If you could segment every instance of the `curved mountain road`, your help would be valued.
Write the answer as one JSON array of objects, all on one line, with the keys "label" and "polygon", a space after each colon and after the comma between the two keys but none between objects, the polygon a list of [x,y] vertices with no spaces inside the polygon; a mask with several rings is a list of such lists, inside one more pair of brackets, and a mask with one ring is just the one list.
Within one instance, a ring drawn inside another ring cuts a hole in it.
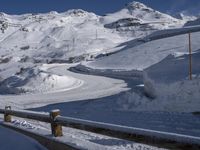
[{"label": "curved mountain road", "polygon": [[0,101],[2,108],[6,105],[10,105],[15,108],[24,109],[39,107],[51,104],[67,102],[81,100],[85,100],[92,99],[109,96],[112,95],[128,90],[127,85],[123,80],[114,79],[100,76],[89,75],[85,75],[71,72],[67,69],[72,66],[71,65],[61,64],[53,64],[49,65],[43,65],[40,69],[49,73],[49,74],[53,74],[63,76],[73,77],[74,78],[78,80],[75,83],[74,87],[69,87],[69,89],[59,91],[55,92],[43,93],[33,94],[11,95],[1,95],[0,97]]}]

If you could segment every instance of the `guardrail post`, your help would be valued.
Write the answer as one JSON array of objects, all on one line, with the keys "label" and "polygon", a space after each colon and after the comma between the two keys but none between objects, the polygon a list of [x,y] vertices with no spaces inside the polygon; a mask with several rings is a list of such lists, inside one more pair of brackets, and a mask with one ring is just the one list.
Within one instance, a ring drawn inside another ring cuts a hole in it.
[{"label": "guardrail post", "polygon": [[57,123],[56,123],[55,119],[57,115],[58,117],[60,114],[60,110],[52,110],[50,113],[51,123],[51,127],[52,135],[56,137],[64,136],[63,135],[62,130],[62,126]]},{"label": "guardrail post", "polygon": [[7,110],[11,110],[11,106],[5,106],[4,120],[6,122],[11,122],[11,114],[10,116],[7,112]]}]

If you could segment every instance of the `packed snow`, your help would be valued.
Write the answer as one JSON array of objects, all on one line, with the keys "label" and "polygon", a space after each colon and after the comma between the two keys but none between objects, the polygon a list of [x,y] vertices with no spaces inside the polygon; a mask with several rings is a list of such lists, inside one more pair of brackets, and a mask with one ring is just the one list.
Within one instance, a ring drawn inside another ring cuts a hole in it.
[{"label": "packed snow", "polygon": [[[191,34],[192,48],[193,53],[192,57],[193,71],[193,81],[188,81],[189,77],[189,67],[188,52],[189,54],[188,36],[187,34],[149,42],[130,48],[124,50],[106,57],[101,58],[91,62],[85,62],[82,64],[94,70],[99,70],[97,69],[105,70],[109,69],[116,70],[143,71],[144,69],[144,89],[146,94],[150,97],[155,99],[149,103],[147,98],[134,93],[128,94],[130,98],[141,103],[135,110],[164,111],[194,112],[199,110],[200,104],[198,100],[200,87],[199,86],[199,44],[200,43],[199,39],[199,32]],[[131,103],[127,103],[127,107],[131,107]]]},{"label": "packed snow", "polygon": [[[189,55],[187,54],[180,56],[176,56],[170,55],[160,62],[148,68],[144,71],[144,81],[145,89],[146,93],[152,97],[157,97],[160,101],[159,103],[161,108],[164,103],[166,109],[171,110],[184,112],[188,111],[189,112],[193,111],[194,112],[199,110],[200,104],[199,100],[200,86],[200,69],[199,63],[200,65],[199,58],[200,55],[199,50],[192,54],[192,80],[189,80]],[[179,103],[178,107],[177,103]]]},{"label": "packed snow", "polygon": [[[6,105],[10,105],[15,108],[30,108],[42,106],[55,103],[60,103],[72,101],[83,100],[87,99],[103,97],[115,94],[124,91],[128,90],[127,85],[123,80],[114,79],[103,77],[90,75],[90,76],[73,73],[67,70],[70,66],[74,66],[72,65],[60,64],[55,64],[53,65],[45,65],[41,67],[41,70],[47,70],[47,72],[61,76],[66,76],[67,80],[69,78],[75,79],[75,83],[74,84],[72,79],[70,82],[65,83],[66,82],[62,80],[58,81],[63,83],[61,84],[54,88],[53,89],[57,88],[57,91],[51,91],[51,92],[47,90],[49,92],[43,93],[28,93],[16,95],[16,94],[9,94],[0,95],[1,107],[3,107]],[[26,86],[31,84],[31,89],[40,90],[34,88],[38,87],[34,86],[32,86],[37,84],[39,89],[39,86],[41,84],[41,89],[44,85],[41,83],[40,79],[38,82],[34,82],[34,84],[28,83]],[[45,91],[48,86],[41,90]],[[71,82],[73,83],[70,87],[70,83]],[[47,85],[50,84],[49,82]],[[52,86],[51,89],[52,90]]]},{"label": "packed snow", "polygon": [[[50,130],[50,126],[49,126],[44,123],[39,124],[36,122],[31,122],[33,123],[17,120],[15,120],[10,124],[9,125],[18,127],[19,128],[33,132],[37,135],[48,136],[48,137],[58,141],[63,142],[74,147],[78,149],[82,149],[101,150],[137,150],[138,148],[142,149],[157,150],[164,150],[166,149],[155,147],[157,146],[151,146],[144,144],[142,144],[135,142],[119,139],[106,136],[92,133],[75,129],[64,127],[63,126],[63,130],[64,136],[57,138],[53,137],[49,137]],[[38,144],[37,146],[37,142],[27,141],[28,144],[24,144],[26,147],[26,145],[30,147],[33,146],[29,144],[35,144],[37,148],[43,150]],[[20,150],[21,146],[17,147],[16,148]],[[12,146],[6,146],[10,148]],[[4,150],[8,150],[6,149],[1,149]],[[14,137],[14,132],[13,135],[14,138],[16,135]]]},{"label": "packed snow", "polygon": [[[91,62],[84,62],[83,64],[91,68],[107,69],[111,69],[132,70],[142,70],[149,67],[154,64],[158,63],[164,59],[166,57],[171,54],[174,55],[182,55],[187,54],[189,50],[188,47],[188,36],[186,33],[185,35],[181,35],[164,39],[152,41],[133,47],[128,48],[128,44],[126,49],[118,53],[110,55],[111,56],[101,58]],[[198,50],[199,50],[200,34],[199,32],[195,33],[192,33],[191,37],[192,43],[192,48],[194,52]]]},{"label": "packed snow", "polygon": [[24,149],[33,150],[47,150],[46,148],[42,146],[36,141],[28,137],[14,131],[0,126],[0,133],[1,131],[0,138],[0,149],[3,150],[8,150],[12,149],[19,150],[26,150]]}]

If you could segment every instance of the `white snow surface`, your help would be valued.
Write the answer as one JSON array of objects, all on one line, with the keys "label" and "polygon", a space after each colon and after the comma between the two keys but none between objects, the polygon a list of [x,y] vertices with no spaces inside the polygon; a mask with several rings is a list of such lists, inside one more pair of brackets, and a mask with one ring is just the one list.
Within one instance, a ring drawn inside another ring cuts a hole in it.
[{"label": "white snow surface", "polygon": [[128,40],[124,38],[118,33],[112,30],[105,28],[103,24],[98,20],[101,18],[93,13],[91,13],[81,10],[70,10],[61,14],[54,12],[53,14],[52,12],[44,14],[34,14],[14,15],[10,15],[4,14],[0,17],[1,23],[0,25],[7,25],[0,34],[0,48],[2,57],[10,57],[14,59],[18,58],[20,60],[25,59],[24,61],[50,62],[53,60],[67,61],[70,58],[79,56],[84,55],[84,57],[91,54],[96,54],[114,47],[119,43]]},{"label": "white snow surface", "polygon": [[195,18],[197,19],[191,20],[184,24],[186,25],[183,26],[192,26],[199,25],[200,23],[200,18]]},{"label": "white snow surface", "polygon": [[[147,149],[152,150],[165,150],[167,149],[159,148],[154,146],[150,146],[145,144],[142,144],[135,142],[119,139],[106,136],[89,132],[84,131],[65,127],[63,127],[63,130],[64,136],[55,138],[56,137],[50,137],[48,138],[53,138],[58,141],[66,143],[75,147],[79,149],[98,150],[136,150],[139,148],[143,150]],[[22,121],[18,120],[14,120],[11,125],[12,126],[16,126],[24,130],[28,130],[29,132],[33,132],[36,134],[45,136],[49,136],[50,130],[50,126],[45,123],[31,121],[31,122]],[[28,145],[30,148],[34,145],[29,145],[30,144],[35,144],[39,150],[43,150],[41,146],[37,145],[30,140],[25,144],[24,144],[28,149]],[[16,146],[17,150],[21,150],[21,146],[17,147]],[[13,138],[14,138],[18,135],[14,135],[14,133],[12,133]],[[6,150],[5,148],[1,150]],[[10,147],[12,146],[8,146],[6,147]],[[35,150],[34,147],[33,150]]]},{"label": "white snow surface", "polygon": [[[29,108],[38,107],[46,105],[55,103],[68,102],[76,100],[82,100],[103,97],[119,93],[120,92],[128,90],[127,85],[123,80],[113,79],[104,77],[88,75],[84,75],[70,72],[66,69],[74,65],[58,64],[51,64],[47,65],[43,64],[40,69],[47,72],[49,74],[54,74],[54,76],[65,76],[62,78],[70,79],[74,79],[69,82],[61,80],[55,81],[49,83],[49,77],[42,79],[48,81],[45,85],[55,85],[54,82],[55,82],[59,85],[55,87],[57,88],[50,88],[51,92],[46,89],[50,87],[44,86],[45,82],[44,83],[39,80],[35,80],[34,85],[30,81],[25,87],[27,88],[29,84],[30,86],[28,87],[35,91],[40,90],[49,92],[43,93],[38,92],[34,93],[26,93],[18,95],[14,94],[4,95],[0,95],[0,102],[2,108],[6,105],[10,105],[15,108],[15,107],[20,108]],[[59,84],[58,83],[63,83]]]},{"label": "white snow surface", "polygon": [[170,55],[160,62],[144,70],[144,85],[146,93],[153,97],[156,97],[160,102],[159,101],[160,106],[158,107],[162,107],[164,106],[166,110],[171,111],[190,112],[194,112],[199,110],[200,104],[199,100],[200,86],[200,74],[199,63],[200,65],[199,58],[200,55],[199,50],[192,54],[192,80],[189,80],[189,58],[188,54],[186,54],[182,56],[176,56]]},{"label": "white snow surface", "polygon": [[25,149],[32,150],[47,150],[46,148],[42,146],[36,141],[28,137],[14,131],[0,126],[0,149],[3,150],[9,150],[13,149],[18,150],[27,150]]},{"label": "white snow surface", "polygon": [[[80,87],[84,84],[84,80],[75,79],[74,77],[61,74],[50,73],[42,69],[41,66],[46,63],[66,63],[77,62],[85,60],[92,60],[96,55],[117,51],[124,47],[119,45],[137,37],[142,37],[151,33],[157,30],[175,27],[182,26],[184,22],[167,15],[154,10],[141,3],[136,2],[132,2],[120,11],[115,13],[104,16],[99,16],[91,12],[87,12],[80,9],[69,10],[62,13],[52,12],[41,14],[34,14],[12,15],[1,13],[0,18],[0,25],[2,33],[0,33],[0,82],[0,94],[19,94],[28,93],[32,94],[39,93],[51,93],[62,92]],[[124,20],[126,25],[127,18],[132,18],[127,21],[129,25],[125,27],[126,29],[122,31],[115,28],[109,28],[105,25],[124,18]],[[139,20],[140,24],[137,28],[134,23],[128,21],[133,19]],[[145,29],[144,24],[149,24],[150,30]],[[115,17],[120,15],[120,18]],[[105,20],[110,20],[109,22]]]},{"label": "white snow surface", "polygon": [[[181,35],[149,42],[133,47],[129,47],[130,42],[127,44],[127,48],[117,53],[115,53],[109,56],[100,58],[94,61],[90,62],[83,63],[83,65],[96,70],[100,69],[104,70],[108,69],[115,70],[137,70],[144,71],[144,87],[145,91],[148,95],[154,99],[150,101],[148,98],[137,94],[138,93],[130,93],[125,96],[128,102],[123,105],[125,111],[128,108],[133,108],[133,110],[143,111],[144,110],[152,111],[187,112],[194,112],[199,110],[200,104],[198,99],[200,90],[199,81],[199,51],[200,47],[199,42],[200,37],[200,32],[196,32],[191,34],[192,47],[192,66],[193,80],[189,82],[189,67],[188,52],[189,54],[188,34]],[[135,107],[133,106],[138,105]]]},{"label": "white snow surface", "polygon": [[[183,26],[182,25],[186,22],[174,18],[166,14],[161,13],[138,2],[134,2],[128,4],[125,8],[118,12],[104,16],[99,16],[93,13],[84,11],[80,9],[76,10],[71,10],[62,13],[52,12],[41,14],[10,15],[2,13],[0,17],[0,24],[2,32],[0,35],[0,48],[2,57],[9,57],[23,61],[50,62],[57,60],[66,61],[71,58],[79,56],[88,57],[91,55],[95,55],[107,52],[114,47],[133,38],[144,36],[157,30]],[[131,23],[129,19],[134,19],[139,20],[140,26],[135,26],[134,22],[126,27],[126,32],[122,32],[115,29],[106,28],[106,24],[117,22],[120,19],[125,19],[123,22]],[[144,28],[145,24],[150,28],[149,31]],[[131,28],[131,32],[127,31]]]},{"label": "white snow surface", "polygon": [[[129,47],[127,44],[127,48],[122,51],[118,53],[113,54],[109,56],[101,58],[91,62],[84,62],[83,64],[91,68],[98,69],[111,69],[132,70],[143,70],[159,62],[169,55],[171,54],[173,55],[180,56],[186,54],[188,54],[188,36],[186,33],[185,35],[181,35],[164,39],[157,40],[149,42],[133,47]],[[192,45],[192,49],[194,52],[200,49],[199,42],[200,44],[200,32],[196,32],[198,33],[192,33],[191,35]]]},{"label": "white snow surface", "polygon": [[[158,64],[167,56],[172,55],[181,60],[181,57],[188,53],[188,35],[182,35],[170,38],[148,42],[137,46],[131,41],[137,38],[142,38],[161,29],[168,29],[187,26],[185,19],[177,19],[148,7],[141,3],[137,2],[132,2],[120,11],[103,16],[99,16],[91,12],[87,12],[83,10],[71,10],[62,13],[52,12],[41,14],[10,15],[3,13],[0,14],[0,27],[1,27],[0,40],[0,107],[3,108],[7,105],[20,109],[39,107],[51,104],[100,98],[117,94],[124,91],[128,91],[127,84],[123,80],[91,75],[85,75],[71,72],[67,69],[77,64],[66,64],[88,60],[82,63],[82,64],[93,69],[108,69],[118,71],[126,70],[124,71],[137,70],[142,71],[149,68],[153,65]],[[178,81],[166,85],[156,81],[150,88],[156,86],[158,98],[151,100],[134,92],[123,95],[126,99],[115,100],[108,108],[117,103],[124,112],[131,108],[135,111],[176,111],[185,112],[198,111],[200,106],[198,101],[199,93],[199,71],[194,74],[195,80],[191,82],[185,77]],[[82,132],[66,129],[69,137],[63,139],[85,145],[94,142],[92,149],[96,147],[100,149],[138,149],[138,144],[114,139],[106,138],[99,136]],[[193,53],[197,53],[199,49],[200,37],[200,33],[192,33],[192,45]],[[40,131],[37,126],[32,126],[29,122],[15,120],[14,125],[26,128],[26,129]],[[107,54],[111,52],[115,52],[113,54],[95,59],[96,56]],[[196,21],[187,23],[193,25],[199,24],[198,18]],[[27,149],[34,148],[34,141]],[[165,63],[157,68],[167,67]],[[3,129],[3,134],[9,132]],[[169,95],[165,94],[162,98],[163,93],[170,93]],[[46,132],[46,125],[42,124],[45,129]],[[148,146],[147,149],[155,149]],[[193,99],[188,98],[193,95]],[[184,97],[183,102],[179,102]],[[13,139],[17,135],[12,135]],[[147,84],[144,84],[145,89]],[[162,80],[167,82],[169,80]]]},{"label": "white snow surface", "polygon": [[186,22],[196,20],[198,17],[194,15],[190,14],[189,14],[185,11],[184,11],[171,15],[174,17],[178,19],[185,20]]},{"label": "white snow surface", "polygon": [[[175,25],[176,27],[178,23],[179,24],[181,25],[181,20],[172,17],[172,16],[165,14],[162,13],[158,11],[154,10],[151,8],[147,6],[142,3],[134,1],[132,2],[127,4],[126,7],[119,11],[115,13],[109,14],[104,17],[103,20],[105,24],[111,23],[120,19],[127,18],[136,18],[140,20],[141,20],[142,23],[153,23],[160,22],[159,26],[162,27],[162,26],[165,28]],[[161,25],[161,23],[165,24],[165,26],[163,25]]]},{"label": "white snow surface", "polygon": [[[103,16],[99,16],[91,12],[87,12],[80,9],[69,10],[62,13],[52,12],[41,14],[34,14],[12,15],[1,13],[0,18],[0,25],[2,33],[0,33],[0,83],[0,94],[38,94],[57,93],[64,92],[82,87],[84,84],[84,80],[79,79],[61,73],[61,74],[49,72],[45,70],[43,64],[50,63],[68,63],[79,62],[85,60],[93,60],[95,56],[112,52],[114,52],[127,47],[123,46],[120,46],[120,44],[139,37],[143,37],[155,31],[162,29],[167,29],[182,26],[185,22],[154,10],[138,2],[134,2],[127,4],[127,6],[118,12]],[[124,58],[119,61],[114,57],[101,63],[96,66],[106,65],[108,68],[112,62],[119,67],[123,65],[121,62]],[[115,28],[109,28],[108,24],[117,23],[120,19],[125,26],[122,31]],[[135,25],[134,19],[139,20],[139,24]],[[125,58],[129,64],[130,59]],[[130,68],[127,64],[125,68]],[[131,56],[126,54],[127,58]],[[115,68],[112,64],[111,68]],[[146,27],[147,24],[148,30]]]}]

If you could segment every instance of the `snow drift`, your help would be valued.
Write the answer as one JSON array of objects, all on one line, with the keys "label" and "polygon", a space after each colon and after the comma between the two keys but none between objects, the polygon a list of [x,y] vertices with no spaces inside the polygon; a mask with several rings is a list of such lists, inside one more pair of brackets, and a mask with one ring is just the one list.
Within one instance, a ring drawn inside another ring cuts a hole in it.
[{"label": "snow drift", "polygon": [[193,62],[192,73],[193,79],[189,81],[189,58],[188,54],[183,55],[178,57],[171,55],[170,55],[160,62],[144,70],[144,85],[145,91],[147,95],[153,98],[158,99],[163,102],[158,103],[161,104],[159,105],[165,104],[165,108],[169,111],[173,110],[174,111],[198,111],[200,106],[199,100],[200,92],[200,69],[199,71],[200,65],[199,59],[200,57],[200,51],[196,51],[196,52],[192,54],[192,64]]}]

